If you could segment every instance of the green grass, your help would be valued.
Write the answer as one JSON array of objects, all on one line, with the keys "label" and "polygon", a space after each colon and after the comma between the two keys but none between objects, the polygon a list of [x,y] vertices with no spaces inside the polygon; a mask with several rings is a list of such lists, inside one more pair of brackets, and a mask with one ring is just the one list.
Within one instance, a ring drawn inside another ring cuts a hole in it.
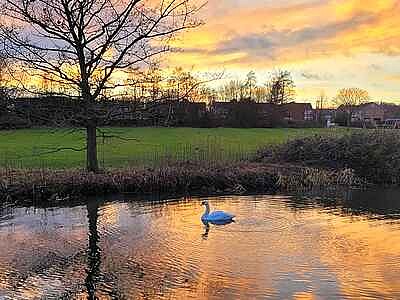
[{"label": "green grass", "polygon": [[[98,139],[98,153],[100,164],[106,167],[116,167],[132,165],[153,165],[168,161],[187,160],[233,161],[249,157],[259,148],[266,145],[280,143],[294,137],[310,135],[318,133],[334,132],[338,130],[324,129],[251,129],[215,128],[209,129],[187,128],[103,128],[102,131],[107,135],[121,136],[125,139],[114,138]],[[83,148],[85,143],[85,132],[80,130],[72,132],[66,129],[29,129],[27,130],[0,131],[0,166],[6,166],[20,168],[79,168],[85,166],[85,152],[77,152],[68,150],[47,154],[43,153],[62,147]]]}]

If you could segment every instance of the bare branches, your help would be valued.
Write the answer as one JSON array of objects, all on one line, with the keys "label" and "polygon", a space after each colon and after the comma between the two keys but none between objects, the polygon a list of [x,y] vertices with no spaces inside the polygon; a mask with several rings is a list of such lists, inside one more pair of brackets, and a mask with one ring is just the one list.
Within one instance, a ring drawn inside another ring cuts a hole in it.
[{"label": "bare branches", "polygon": [[352,123],[353,114],[357,106],[361,104],[366,103],[371,99],[367,91],[359,88],[344,88],[338,91],[337,96],[333,99],[334,103],[338,105],[339,108],[347,114],[346,122],[348,126]]},{"label": "bare branches", "polygon": [[362,104],[367,102],[371,99],[367,91],[359,88],[344,88],[340,90],[339,91],[337,95],[334,99],[334,102],[338,105],[350,106],[354,106]]},{"label": "bare branches", "polygon": [[163,0],[156,6],[153,1],[138,0],[1,0],[3,4],[2,8],[5,21],[0,26],[0,38],[5,41],[0,49],[9,57],[18,62],[29,71],[34,70],[35,76],[62,86],[72,86],[67,91],[78,91],[72,96],[78,96],[81,104],[78,110],[76,104],[59,120],[62,124],[68,120],[74,126],[86,127],[87,137],[87,170],[98,172],[96,128],[114,116],[113,109],[105,103],[99,104],[97,100],[107,88],[113,74],[118,70],[141,65],[153,58],[169,50],[168,44],[176,33],[202,24],[193,18],[198,9],[190,4],[190,0]]},{"label": "bare branches", "polygon": [[80,148],[68,147],[61,147],[57,148],[52,148],[48,150],[41,152],[37,154],[31,155],[34,156],[41,156],[45,155],[52,154],[64,151],[68,151],[81,152],[86,150],[88,148],[84,147]]},{"label": "bare branches", "polygon": [[289,71],[277,70],[272,76],[270,80],[266,85],[268,96],[267,102],[274,104],[283,104],[293,100],[295,95],[295,85],[293,80]]},{"label": "bare branches", "polygon": [[3,48],[8,56],[35,70],[48,80],[52,80],[58,84],[72,85],[76,86],[80,94],[85,101],[92,101],[98,97],[109,82],[115,71],[142,64],[163,53],[169,51],[168,44],[173,36],[178,32],[198,26],[201,22],[193,18],[199,8],[191,5],[189,0],[178,0],[160,1],[159,5],[149,6],[149,2],[142,0],[131,0],[124,2],[113,0],[3,0],[4,15],[7,21],[0,27],[0,35],[5,41]]},{"label": "bare branches", "polygon": [[247,75],[245,80],[231,80],[221,87],[219,91],[220,98],[226,101],[234,101],[251,100],[259,103],[264,102],[275,104],[282,104],[294,100],[295,92],[295,85],[293,80],[289,71],[276,70],[278,71],[273,72],[265,85],[258,85],[256,75],[254,71],[250,71]]}]

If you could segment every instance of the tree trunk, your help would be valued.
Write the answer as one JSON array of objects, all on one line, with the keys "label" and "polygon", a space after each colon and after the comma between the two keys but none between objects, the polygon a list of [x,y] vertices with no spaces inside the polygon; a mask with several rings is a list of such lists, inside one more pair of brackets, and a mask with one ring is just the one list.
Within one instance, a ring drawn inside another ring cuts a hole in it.
[{"label": "tree trunk", "polygon": [[87,144],[87,160],[86,158],[87,164],[87,171],[92,172],[98,172],[99,168],[98,164],[97,151],[97,138],[96,134],[97,134],[96,126],[92,125],[88,125],[86,128],[87,134],[86,140]]}]

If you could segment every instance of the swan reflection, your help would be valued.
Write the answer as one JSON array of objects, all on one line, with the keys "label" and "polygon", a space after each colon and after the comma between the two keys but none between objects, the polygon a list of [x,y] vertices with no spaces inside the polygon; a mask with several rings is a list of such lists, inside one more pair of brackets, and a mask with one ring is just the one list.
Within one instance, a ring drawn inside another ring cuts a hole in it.
[{"label": "swan reflection", "polygon": [[236,222],[232,219],[228,220],[224,220],[214,221],[210,221],[202,220],[202,222],[204,225],[205,230],[202,236],[203,239],[207,239],[210,229],[210,224],[217,226],[223,226]]}]

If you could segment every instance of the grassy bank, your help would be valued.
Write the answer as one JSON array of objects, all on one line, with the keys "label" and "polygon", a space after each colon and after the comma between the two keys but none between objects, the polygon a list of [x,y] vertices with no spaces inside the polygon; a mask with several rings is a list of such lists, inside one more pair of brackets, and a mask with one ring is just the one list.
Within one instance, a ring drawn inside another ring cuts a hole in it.
[{"label": "grassy bank", "polygon": [[[319,156],[311,148],[315,147],[321,151],[327,150],[318,146],[318,142],[305,147],[310,141],[342,141],[353,134],[344,130],[301,129],[227,129],[159,128],[114,128],[106,130],[109,135],[123,136],[129,140],[115,140],[111,143],[102,145],[107,156],[107,166],[101,174],[86,173],[81,167],[84,163],[84,152],[58,152],[45,155],[32,155],[32,149],[50,150],[58,146],[71,147],[81,147],[85,139],[82,132],[67,133],[63,131],[52,131],[44,129],[2,132],[1,139],[2,147],[0,151],[9,155],[18,155],[21,168],[11,167],[0,167],[0,201],[59,201],[86,196],[113,193],[151,194],[155,193],[172,195],[183,194],[228,194],[257,193],[294,190],[307,190],[320,187],[359,186],[367,182],[344,163],[334,168],[325,164],[308,164],[304,157],[308,155]],[[4,159],[4,164],[9,164],[10,159]],[[265,147],[263,151],[259,151],[260,147]]]},{"label": "grassy bank", "polygon": [[[98,152],[100,163],[103,167],[154,166],[162,165],[166,162],[187,161],[204,161],[233,162],[251,158],[259,148],[268,145],[282,143],[294,137],[301,137],[319,134],[342,132],[342,130],[312,129],[244,129],[222,128],[201,129],[195,128],[103,128],[105,139],[100,132]],[[0,131],[0,167],[19,168],[46,168],[57,169],[82,168],[85,163],[85,153],[69,150],[54,152],[60,148],[83,148],[85,141],[85,131],[78,131],[47,129],[30,129],[28,130]]]}]

